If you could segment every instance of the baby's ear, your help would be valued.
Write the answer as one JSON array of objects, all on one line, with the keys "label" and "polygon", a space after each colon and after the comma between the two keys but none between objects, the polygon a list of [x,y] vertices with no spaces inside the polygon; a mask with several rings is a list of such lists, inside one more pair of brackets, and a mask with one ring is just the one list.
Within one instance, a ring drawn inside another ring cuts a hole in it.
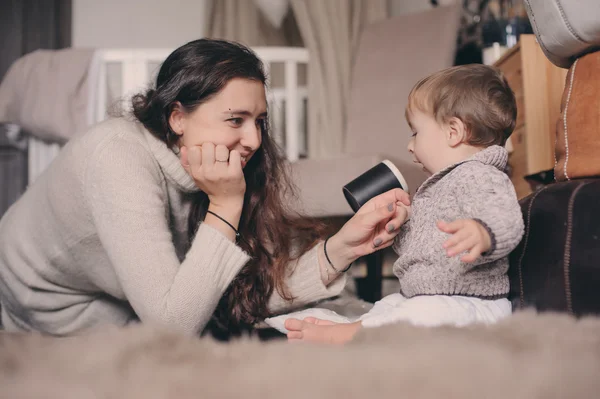
[{"label": "baby's ear", "polygon": [[462,143],[467,141],[467,129],[465,125],[462,120],[456,117],[452,117],[446,124],[446,134],[448,143],[451,147],[455,147]]}]

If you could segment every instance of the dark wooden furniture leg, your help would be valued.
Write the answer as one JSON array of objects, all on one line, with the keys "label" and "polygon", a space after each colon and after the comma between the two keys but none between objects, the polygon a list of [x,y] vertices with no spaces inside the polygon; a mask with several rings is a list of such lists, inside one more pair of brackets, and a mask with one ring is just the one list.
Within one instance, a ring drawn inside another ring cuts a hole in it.
[{"label": "dark wooden furniture leg", "polygon": [[360,298],[368,302],[374,303],[382,298],[382,281],[383,279],[382,274],[383,260],[382,251],[378,251],[365,257],[367,268],[367,273],[365,277],[356,279],[357,293]]}]

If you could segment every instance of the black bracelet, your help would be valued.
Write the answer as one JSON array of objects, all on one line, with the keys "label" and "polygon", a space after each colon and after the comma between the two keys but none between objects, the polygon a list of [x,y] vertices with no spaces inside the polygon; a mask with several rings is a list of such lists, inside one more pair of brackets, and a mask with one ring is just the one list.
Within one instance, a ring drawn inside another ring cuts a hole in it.
[{"label": "black bracelet", "polygon": [[352,263],[349,264],[345,269],[341,270],[341,271],[336,268],[331,261],[328,255],[326,247],[328,241],[330,237],[329,237],[325,240],[324,245],[324,253],[327,260],[329,264],[334,271],[338,273],[344,273],[348,271],[352,265]]},{"label": "black bracelet", "polygon": [[235,233],[236,241],[237,241],[241,238],[240,234],[236,228],[230,223],[222,217],[215,213],[209,210],[206,211],[206,212],[216,217],[225,223],[232,229],[233,229]]}]

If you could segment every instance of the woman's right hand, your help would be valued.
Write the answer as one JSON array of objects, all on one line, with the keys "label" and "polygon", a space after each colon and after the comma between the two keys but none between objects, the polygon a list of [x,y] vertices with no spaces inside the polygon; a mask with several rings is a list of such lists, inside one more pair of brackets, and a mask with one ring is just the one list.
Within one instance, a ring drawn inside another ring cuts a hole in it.
[{"label": "woman's right hand", "polygon": [[221,209],[241,209],[244,199],[246,184],[241,163],[241,157],[239,152],[235,150],[230,151],[226,146],[206,142],[201,145],[188,148],[183,145],[180,149],[180,160],[183,167],[194,180],[196,184],[203,192],[207,194],[212,208]]},{"label": "woman's right hand", "polygon": [[377,196],[366,202],[348,222],[334,235],[330,238],[327,245],[328,255],[337,269],[341,270],[360,257],[392,245],[395,237],[399,232],[401,227],[409,217],[410,209],[410,195],[401,189],[394,189]]}]

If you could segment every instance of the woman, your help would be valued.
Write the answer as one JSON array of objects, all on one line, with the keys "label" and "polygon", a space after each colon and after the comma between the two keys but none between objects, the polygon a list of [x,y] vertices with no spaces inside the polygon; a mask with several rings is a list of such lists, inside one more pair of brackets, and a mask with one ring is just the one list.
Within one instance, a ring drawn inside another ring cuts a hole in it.
[{"label": "woman", "polygon": [[408,204],[408,196],[400,190],[386,193],[371,201],[334,236],[320,244],[324,227],[308,220],[292,216],[282,199],[289,189],[282,159],[268,132],[264,71],[260,60],[248,49],[236,43],[203,39],[188,43],[173,52],[162,65],[154,88],[133,98],[133,117],[107,120],[67,144],[53,164],[7,213],[0,223],[0,292],[3,325],[9,330],[38,331],[62,336],[105,324],[122,325],[135,321],[161,324],[193,335],[208,327],[235,333],[277,311],[340,293],[344,284],[343,271],[355,258],[389,245],[406,215],[397,202]]}]

